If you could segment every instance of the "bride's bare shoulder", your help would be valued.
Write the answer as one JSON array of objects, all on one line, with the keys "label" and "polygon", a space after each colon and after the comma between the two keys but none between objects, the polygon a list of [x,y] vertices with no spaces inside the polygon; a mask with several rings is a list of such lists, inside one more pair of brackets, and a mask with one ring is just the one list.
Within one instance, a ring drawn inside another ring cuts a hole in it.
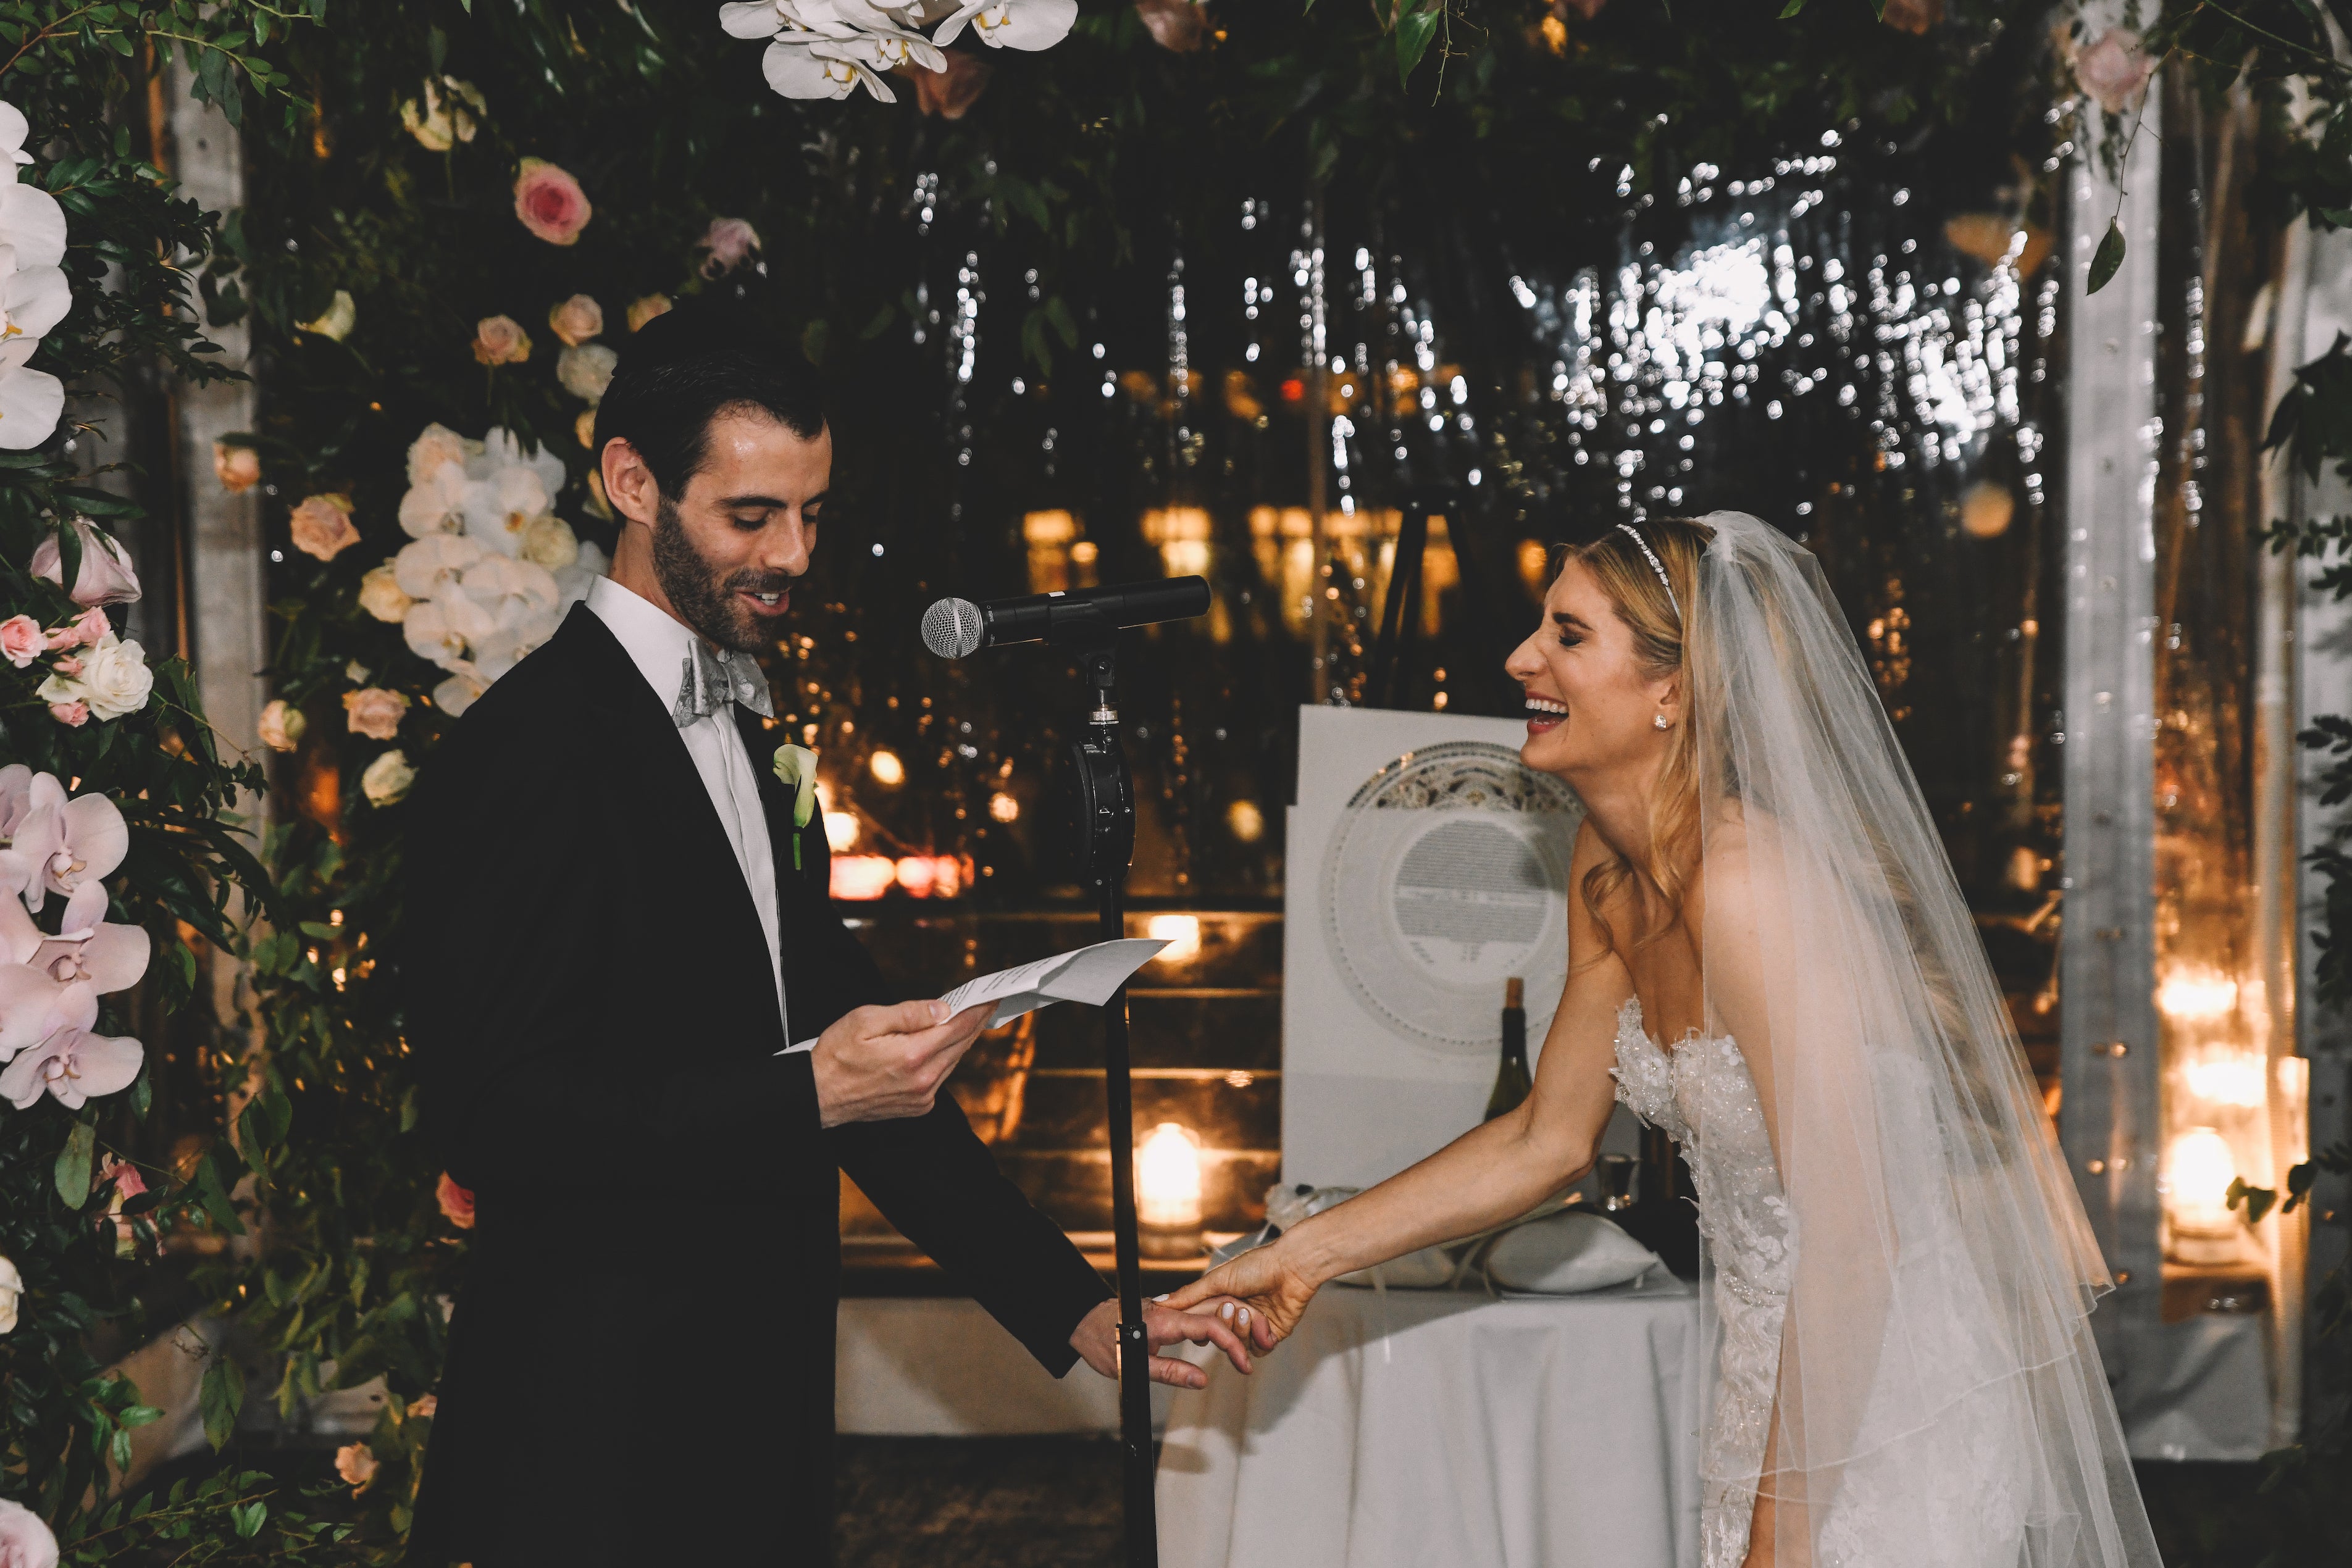
[{"label": "bride's bare shoulder", "polygon": [[1744,906],[1751,895],[1759,867],[1769,867],[1781,860],[1780,824],[1770,812],[1733,800],[1706,825],[1699,863],[1689,883],[1685,903],[1686,918],[1695,930],[1702,925],[1705,909],[1711,900],[1718,907]]}]

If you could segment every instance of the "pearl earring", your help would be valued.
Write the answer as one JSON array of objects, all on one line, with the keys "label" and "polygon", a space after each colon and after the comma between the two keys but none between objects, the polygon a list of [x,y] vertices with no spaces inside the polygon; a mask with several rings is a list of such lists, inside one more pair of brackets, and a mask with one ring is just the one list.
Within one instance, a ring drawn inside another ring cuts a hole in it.
[{"label": "pearl earring", "polygon": [[1670,722],[1664,714],[1659,713],[1654,716],[1654,724],[1655,728],[1662,731],[1670,729]]}]

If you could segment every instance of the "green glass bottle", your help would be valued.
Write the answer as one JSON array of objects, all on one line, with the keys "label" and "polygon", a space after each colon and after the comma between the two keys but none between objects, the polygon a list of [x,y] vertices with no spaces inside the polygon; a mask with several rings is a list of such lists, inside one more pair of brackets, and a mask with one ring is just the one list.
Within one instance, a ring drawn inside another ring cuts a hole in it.
[{"label": "green glass bottle", "polygon": [[1507,981],[1506,1001],[1502,1013],[1502,1034],[1500,1061],[1495,1084],[1486,1109],[1485,1119],[1491,1120],[1515,1109],[1530,1095],[1532,1084],[1527,1052],[1523,978],[1514,977]]}]

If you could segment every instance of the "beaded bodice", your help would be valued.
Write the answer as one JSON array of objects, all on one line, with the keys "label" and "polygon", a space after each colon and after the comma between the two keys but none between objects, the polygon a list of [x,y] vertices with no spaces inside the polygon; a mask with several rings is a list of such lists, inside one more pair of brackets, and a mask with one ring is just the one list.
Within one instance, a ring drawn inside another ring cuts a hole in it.
[{"label": "beaded bodice", "polygon": [[1779,1365],[1780,1334],[1797,1239],[1753,1079],[1734,1039],[1693,1031],[1669,1052],[1647,1033],[1637,998],[1620,1008],[1615,1050],[1618,1098],[1644,1121],[1675,1139],[1691,1171],[1698,1208],[1698,1226],[1714,1268],[1712,1297],[1722,1332],[1712,1406],[1702,1440],[1702,1559],[1705,1568],[1737,1568],[1746,1556],[1757,1483],[1769,1432]]}]

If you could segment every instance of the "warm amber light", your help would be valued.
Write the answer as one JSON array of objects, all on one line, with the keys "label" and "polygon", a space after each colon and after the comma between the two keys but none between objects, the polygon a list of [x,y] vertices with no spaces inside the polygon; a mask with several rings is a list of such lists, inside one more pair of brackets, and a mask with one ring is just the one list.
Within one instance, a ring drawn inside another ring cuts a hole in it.
[{"label": "warm amber light", "polygon": [[2218,969],[2205,966],[2184,966],[2168,974],[2158,985],[2157,1002],[2161,1012],[2175,1021],[2210,1020],[2225,1017],[2237,1008],[2239,988],[2236,982]]},{"label": "warm amber light", "polygon": [[854,847],[859,838],[860,827],[856,814],[847,811],[825,810],[822,814],[824,832],[829,848],[836,856]]},{"label": "warm amber light", "polygon": [[989,804],[989,814],[992,820],[1001,823],[1010,823],[1017,820],[1020,814],[1020,803],[1013,795],[1000,790],[992,796]]},{"label": "warm amber light", "polygon": [[1193,1229],[1202,1222],[1202,1182],[1201,1142],[1195,1134],[1180,1124],[1167,1121],[1155,1127],[1136,1152],[1139,1220],[1142,1225],[1166,1229]]},{"label": "warm amber light", "polygon": [[1055,509],[1025,513],[1023,521],[1024,538],[1029,545],[1065,545],[1076,540],[1077,530],[1075,517],[1066,510]]},{"label": "warm amber light", "polygon": [[898,869],[890,857],[879,855],[839,856],[832,861],[829,889],[833,899],[861,902],[879,899],[896,882]]},{"label": "warm amber light", "polygon": [[1228,828],[1235,839],[1244,843],[1255,843],[1262,836],[1265,826],[1262,810],[1253,800],[1235,800],[1227,809],[1226,821]]},{"label": "warm amber light", "polygon": [[1198,916],[1188,915],[1154,915],[1148,919],[1146,930],[1150,938],[1167,941],[1170,945],[1161,950],[1153,961],[1175,965],[1186,963],[1198,956],[1201,950],[1201,927]]},{"label": "warm amber light", "polygon": [[2212,1127],[2198,1126],[2178,1133],[2168,1146],[2164,1166],[2166,1211],[2176,1230],[2198,1237],[2230,1239],[2236,1225],[2228,1205],[2227,1191],[2237,1175],[2235,1157],[2225,1139]]},{"label": "warm amber light", "polygon": [[896,787],[903,783],[906,776],[903,762],[895,753],[887,749],[880,749],[873,753],[869,760],[869,769],[874,779],[886,787]]}]

